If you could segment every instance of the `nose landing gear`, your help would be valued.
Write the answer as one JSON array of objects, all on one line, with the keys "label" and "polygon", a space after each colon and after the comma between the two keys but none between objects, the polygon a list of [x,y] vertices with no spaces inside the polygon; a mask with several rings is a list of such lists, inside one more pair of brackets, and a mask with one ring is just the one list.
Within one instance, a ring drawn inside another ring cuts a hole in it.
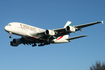
[{"label": "nose landing gear", "polygon": [[12,38],[12,32],[9,32],[10,35],[9,38]]},{"label": "nose landing gear", "polygon": [[9,36],[9,38],[12,38],[12,36]]}]

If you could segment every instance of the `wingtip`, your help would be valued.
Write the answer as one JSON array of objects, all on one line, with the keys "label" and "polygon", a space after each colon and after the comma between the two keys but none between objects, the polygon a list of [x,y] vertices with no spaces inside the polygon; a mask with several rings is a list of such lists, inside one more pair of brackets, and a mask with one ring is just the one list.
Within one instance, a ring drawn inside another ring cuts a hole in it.
[{"label": "wingtip", "polygon": [[103,23],[105,22],[101,21],[102,24],[105,24]]},{"label": "wingtip", "polygon": [[84,35],[84,37],[88,36],[89,35]]}]

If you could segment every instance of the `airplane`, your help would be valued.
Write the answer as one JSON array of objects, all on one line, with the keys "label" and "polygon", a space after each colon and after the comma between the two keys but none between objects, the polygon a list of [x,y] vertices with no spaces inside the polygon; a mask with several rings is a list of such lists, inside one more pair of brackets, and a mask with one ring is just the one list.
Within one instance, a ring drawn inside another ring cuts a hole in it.
[{"label": "airplane", "polygon": [[17,22],[12,22],[7,25],[4,27],[5,31],[9,33],[10,34],[9,38],[12,38],[12,34],[18,35],[22,37],[21,38],[13,39],[14,40],[10,41],[10,45],[14,47],[16,47],[20,44],[28,45],[32,45],[32,47],[37,46],[38,43],[38,46],[42,46],[52,44],[65,43],[72,42],[70,41],[76,39],[88,36],[86,35],[78,36],[69,38],[70,33],[76,33],[76,31],[82,31],[82,28],[86,27],[100,23],[103,23],[103,21],[99,21],[85,24],[73,26],[71,26],[72,21],[71,23],[71,21],[67,21],[67,22],[63,28],[53,29],[43,29],[29,25],[23,23]]}]

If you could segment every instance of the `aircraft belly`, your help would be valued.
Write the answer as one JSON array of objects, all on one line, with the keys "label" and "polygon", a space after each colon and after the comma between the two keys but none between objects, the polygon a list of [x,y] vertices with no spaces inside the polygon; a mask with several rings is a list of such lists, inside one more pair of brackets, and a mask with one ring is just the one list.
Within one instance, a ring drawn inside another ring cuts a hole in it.
[{"label": "aircraft belly", "polygon": [[32,43],[47,43],[47,41],[41,40],[37,38],[33,37],[24,37],[26,40],[31,42]]}]

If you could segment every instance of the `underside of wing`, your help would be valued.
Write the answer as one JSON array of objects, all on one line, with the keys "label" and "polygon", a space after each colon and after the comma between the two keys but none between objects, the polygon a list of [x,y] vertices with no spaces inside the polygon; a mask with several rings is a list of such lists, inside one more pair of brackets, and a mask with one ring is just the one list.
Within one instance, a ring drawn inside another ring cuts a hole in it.
[{"label": "underside of wing", "polygon": [[41,32],[31,33],[29,34],[32,36],[41,40],[49,41],[50,42],[54,39],[56,39],[60,36],[66,35],[70,33],[69,31],[66,31],[66,28],[58,28],[60,29],[47,30]]},{"label": "underside of wing", "polygon": [[71,40],[80,38],[85,37],[88,35],[83,35],[81,36],[80,36],[69,38],[66,40]]},{"label": "underside of wing", "polygon": [[93,25],[100,23],[103,23],[103,21],[100,21],[96,22],[90,23],[79,25],[73,26],[76,28],[82,28],[87,27]]},{"label": "underside of wing", "polygon": [[42,32],[30,33],[31,37],[34,37],[38,39],[47,41],[47,40],[49,37],[50,36],[45,34],[46,31],[44,31]]},{"label": "underside of wing", "polygon": [[52,29],[58,34],[54,35],[57,37],[69,34],[70,33],[69,30],[68,32],[66,28],[61,28],[57,29]]}]

